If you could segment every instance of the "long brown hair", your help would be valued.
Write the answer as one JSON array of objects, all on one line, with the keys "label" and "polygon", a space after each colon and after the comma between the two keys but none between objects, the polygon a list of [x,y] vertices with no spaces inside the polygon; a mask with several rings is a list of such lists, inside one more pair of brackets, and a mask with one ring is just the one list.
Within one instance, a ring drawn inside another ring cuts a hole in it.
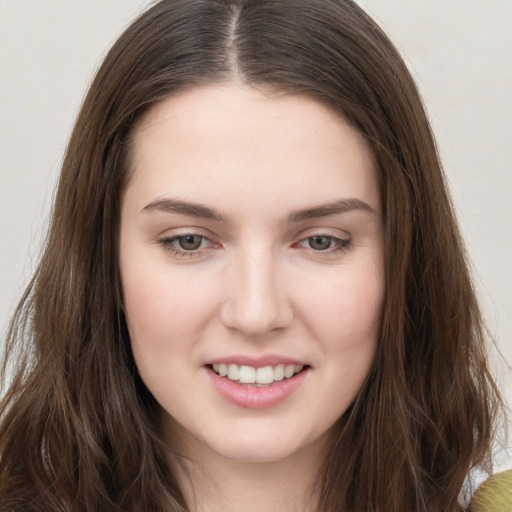
[{"label": "long brown hair", "polygon": [[121,194],[128,180],[131,126],[147,108],[181,89],[196,85],[234,81],[289,94],[305,94],[327,104],[346,118],[370,143],[378,166],[386,226],[386,298],[380,345],[369,377],[349,411],[317,482],[321,491],[318,511],[441,512],[461,510],[456,501],[467,472],[487,458],[499,396],[486,366],[483,325],[468,272],[467,263],[428,120],[414,82],[393,45],[376,24],[351,0],[162,0],[138,18],[116,42],[97,73],[82,106],[65,155],[44,255],[10,325],[4,367],[15,365],[14,376],[0,407],[0,505],[14,511],[182,511],[188,509],[168,463],[170,455],[157,428],[158,405],[140,380],[132,356],[124,317],[118,267],[117,240]]}]

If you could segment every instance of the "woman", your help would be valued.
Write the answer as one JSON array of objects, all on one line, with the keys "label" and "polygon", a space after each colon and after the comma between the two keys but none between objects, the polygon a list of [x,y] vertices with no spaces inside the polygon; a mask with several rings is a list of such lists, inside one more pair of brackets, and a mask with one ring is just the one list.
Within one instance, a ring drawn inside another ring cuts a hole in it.
[{"label": "woman", "polygon": [[379,28],[352,1],[163,0],[136,20],[116,42],[91,85],[72,135],[64,161],[46,251],[12,323],[6,354],[17,359],[17,372],[2,404],[0,504],[10,510],[187,510],[460,511],[459,493],[469,471],[487,459],[499,397],[486,364],[483,327],[431,131],[417,90],[399,55]]}]

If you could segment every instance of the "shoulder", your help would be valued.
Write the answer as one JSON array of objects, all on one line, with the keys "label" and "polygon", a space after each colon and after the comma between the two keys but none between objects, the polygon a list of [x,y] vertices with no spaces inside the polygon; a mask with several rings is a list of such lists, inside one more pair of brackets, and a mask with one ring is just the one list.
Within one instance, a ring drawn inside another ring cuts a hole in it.
[{"label": "shoulder", "polygon": [[512,511],[512,469],[493,474],[479,486],[473,496],[469,504],[468,512],[508,512]]}]

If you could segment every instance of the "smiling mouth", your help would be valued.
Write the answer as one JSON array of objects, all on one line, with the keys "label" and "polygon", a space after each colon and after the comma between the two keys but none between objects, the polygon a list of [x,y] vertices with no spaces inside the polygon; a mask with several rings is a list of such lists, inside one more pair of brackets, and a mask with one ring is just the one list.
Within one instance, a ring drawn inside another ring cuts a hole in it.
[{"label": "smiling mouth", "polygon": [[220,376],[228,379],[233,382],[240,384],[257,387],[265,387],[272,386],[274,383],[289,379],[308,368],[308,365],[287,365],[281,364],[274,366],[268,366],[257,368],[245,365],[229,364],[214,364],[209,366],[213,372]]}]

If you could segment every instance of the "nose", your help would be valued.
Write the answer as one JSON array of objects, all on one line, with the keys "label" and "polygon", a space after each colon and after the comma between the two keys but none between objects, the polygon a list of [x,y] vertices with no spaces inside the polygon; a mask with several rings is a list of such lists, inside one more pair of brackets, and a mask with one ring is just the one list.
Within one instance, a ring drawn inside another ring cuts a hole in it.
[{"label": "nose", "polygon": [[239,254],[229,269],[221,315],[221,319],[226,327],[241,332],[247,337],[256,338],[287,327],[293,319],[293,310],[286,293],[286,286],[283,286],[282,266],[270,249],[266,251],[249,251]]}]

